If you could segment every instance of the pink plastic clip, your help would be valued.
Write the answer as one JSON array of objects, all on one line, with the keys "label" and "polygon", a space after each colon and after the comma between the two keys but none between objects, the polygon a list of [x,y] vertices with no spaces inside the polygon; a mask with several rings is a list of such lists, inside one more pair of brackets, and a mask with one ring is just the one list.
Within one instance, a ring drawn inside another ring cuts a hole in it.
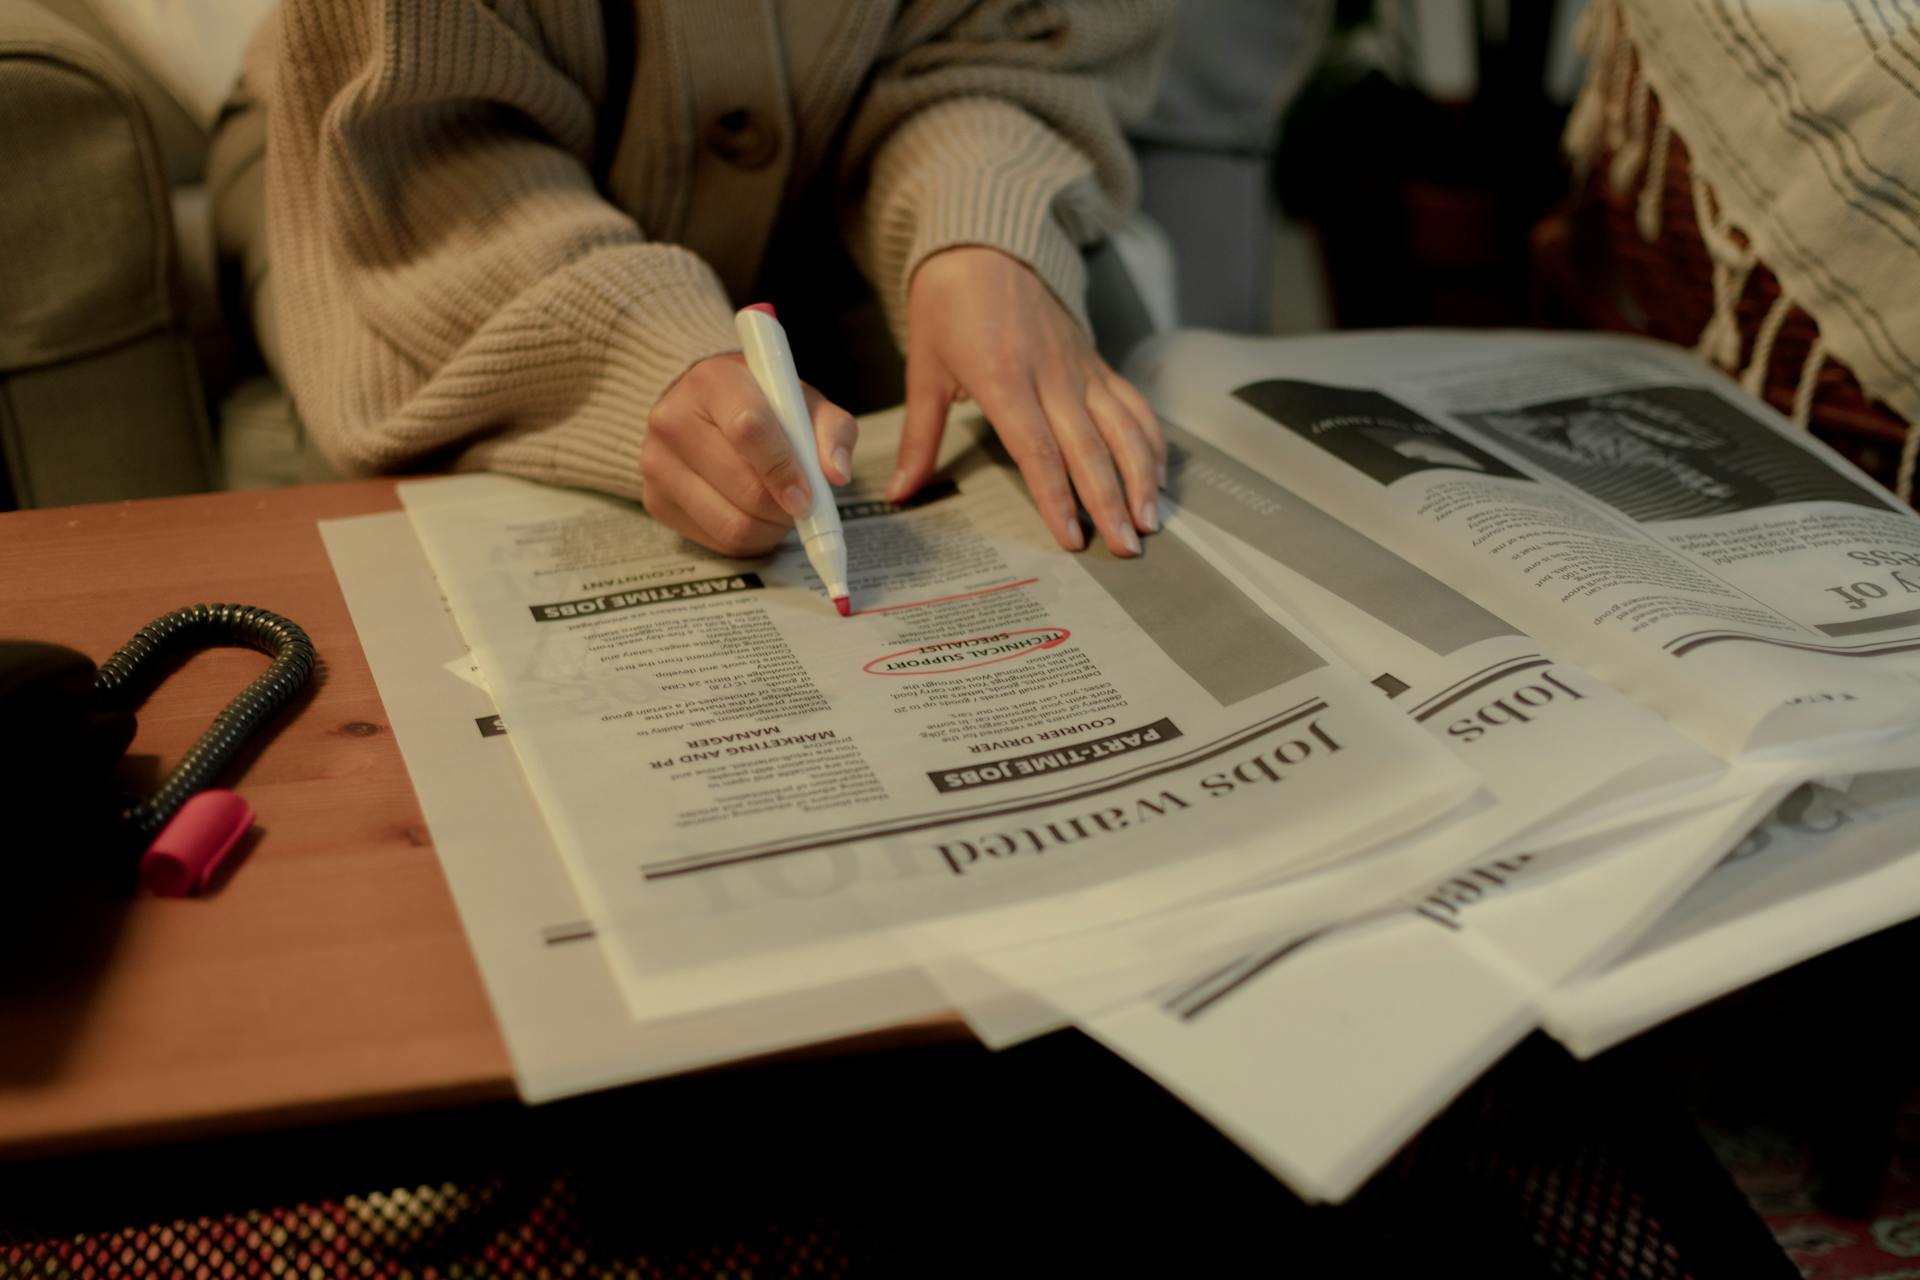
[{"label": "pink plastic clip", "polygon": [[142,885],[157,896],[178,897],[201,892],[253,823],[255,815],[249,804],[237,792],[212,788],[190,797],[156,836],[140,860],[139,873]]}]

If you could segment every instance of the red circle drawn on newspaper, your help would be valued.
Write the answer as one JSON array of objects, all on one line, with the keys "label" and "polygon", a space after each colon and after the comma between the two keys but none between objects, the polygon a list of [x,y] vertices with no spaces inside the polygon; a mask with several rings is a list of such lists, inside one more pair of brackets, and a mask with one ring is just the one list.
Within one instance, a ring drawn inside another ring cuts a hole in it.
[{"label": "red circle drawn on newspaper", "polygon": [[[1071,632],[1061,627],[1042,627],[980,636],[958,641],[944,642],[916,647],[884,655],[869,662],[862,668],[867,674],[892,677],[941,675],[950,672],[970,670],[1042,652],[1056,647],[1070,638]],[[878,671],[873,668],[883,663],[929,650],[943,650],[975,644],[1004,641],[1028,635],[1048,635],[1049,639],[971,663],[933,666],[899,671]]]}]

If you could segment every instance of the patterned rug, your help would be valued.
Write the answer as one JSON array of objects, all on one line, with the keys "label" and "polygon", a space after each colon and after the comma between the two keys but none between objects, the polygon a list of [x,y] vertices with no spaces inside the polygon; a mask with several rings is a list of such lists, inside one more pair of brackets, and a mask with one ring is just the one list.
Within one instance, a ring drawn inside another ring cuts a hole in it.
[{"label": "patterned rug", "polygon": [[1707,1134],[1714,1150],[1784,1250],[1808,1280],[1920,1280],[1920,1092],[1908,1098],[1895,1129],[1895,1152],[1889,1172],[1867,1216],[1850,1218],[1823,1208],[1815,1202],[1813,1163],[1805,1146],[1771,1125],[1751,1125],[1733,1132],[1710,1127]]},{"label": "patterned rug", "polygon": [[[1789,1071],[1799,1090],[1710,1088],[1700,1097],[1721,1109],[1704,1142],[1665,1075],[1647,1079],[1632,1060],[1578,1064],[1537,1036],[1470,1089],[1351,1204],[1307,1207],[1175,1100],[1089,1043],[1065,1038],[996,1056],[954,1050],[720,1073],[536,1109],[480,1108],[0,1167],[0,1280],[256,1280],[626,1277],[727,1280],[848,1275],[1143,1274],[1429,1276],[1437,1240],[1470,1248],[1478,1277],[1584,1280],[1776,1280],[1920,1280],[1920,1092],[1908,1098],[1895,1130],[1898,1156],[1870,1214],[1854,1220],[1820,1209],[1812,1191],[1823,1168],[1831,1205],[1834,1170],[1867,1166],[1811,1156],[1783,1134],[1858,1132],[1858,1125],[1758,1122],[1779,1099],[1865,1096]],[[1717,1080],[1761,1083],[1760,1054],[1745,1051],[1711,1058]]]},{"label": "patterned rug", "polygon": [[329,1280],[339,1277],[421,1280],[551,1280],[611,1276],[629,1280],[741,1280],[852,1275],[868,1260],[831,1222],[798,1220],[738,1222],[722,1233],[701,1232],[645,1242],[608,1233],[584,1214],[571,1179],[565,1175],[407,1188],[36,1240],[0,1241],[0,1280]]}]

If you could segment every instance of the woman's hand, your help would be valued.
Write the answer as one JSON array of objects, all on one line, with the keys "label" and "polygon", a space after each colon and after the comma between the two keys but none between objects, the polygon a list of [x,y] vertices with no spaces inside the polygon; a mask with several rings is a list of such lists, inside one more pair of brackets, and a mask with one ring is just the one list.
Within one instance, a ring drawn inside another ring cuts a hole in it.
[{"label": "woman's hand", "polygon": [[[773,412],[740,354],[725,354],[696,362],[662,395],[649,414],[639,462],[646,510],[654,517],[687,538],[731,557],[748,558],[764,554],[778,545],[797,518],[807,512],[812,497],[808,480]],[[822,469],[830,484],[847,483],[857,428],[852,416],[803,383]]]},{"label": "woman's hand", "polygon": [[1110,551],[1123,556],[1139,554],[1139,535],[1159,528],[1158,488],[1164,482],[1167,452],[1164,435],[1144,397],[1097,356],[1087,335],[1036,274],[1016,259],[991,248],[964,245],[931,255],[917,268],[909,286],[905,424],[896,471],[886,497],[897,502],[931,478],[949,404],[969,397],[981,408],[1020,468],[1042,517],[1062,547],[1076,551],[1083,546],[1076,492]]}]

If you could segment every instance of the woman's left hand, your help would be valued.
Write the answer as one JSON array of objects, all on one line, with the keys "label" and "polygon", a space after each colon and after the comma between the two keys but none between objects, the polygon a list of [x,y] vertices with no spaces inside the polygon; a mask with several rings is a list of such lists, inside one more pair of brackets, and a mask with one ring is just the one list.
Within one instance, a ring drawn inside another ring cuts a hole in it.
[{"label": "woman's left hand", "polygon": [[1109,550],[1122,557],[1139,554],[1139,534],[1159,529],[1158,489],[1165,481],[1167,452],[1164,434],[1145,398],[1098,356],[1086,333],[1035,273],[1015,258],[983,246],[960,246],[931,255],[917,268],[909,287],[905,423],[897,465],[886,496],[895,502],[912,494],[932,476],[949,405],[970,397],[992,423],[1023,475],[1040,513],[1060,545],[1072,551],[1084,546],[1077,509],[1084,505]]}]

